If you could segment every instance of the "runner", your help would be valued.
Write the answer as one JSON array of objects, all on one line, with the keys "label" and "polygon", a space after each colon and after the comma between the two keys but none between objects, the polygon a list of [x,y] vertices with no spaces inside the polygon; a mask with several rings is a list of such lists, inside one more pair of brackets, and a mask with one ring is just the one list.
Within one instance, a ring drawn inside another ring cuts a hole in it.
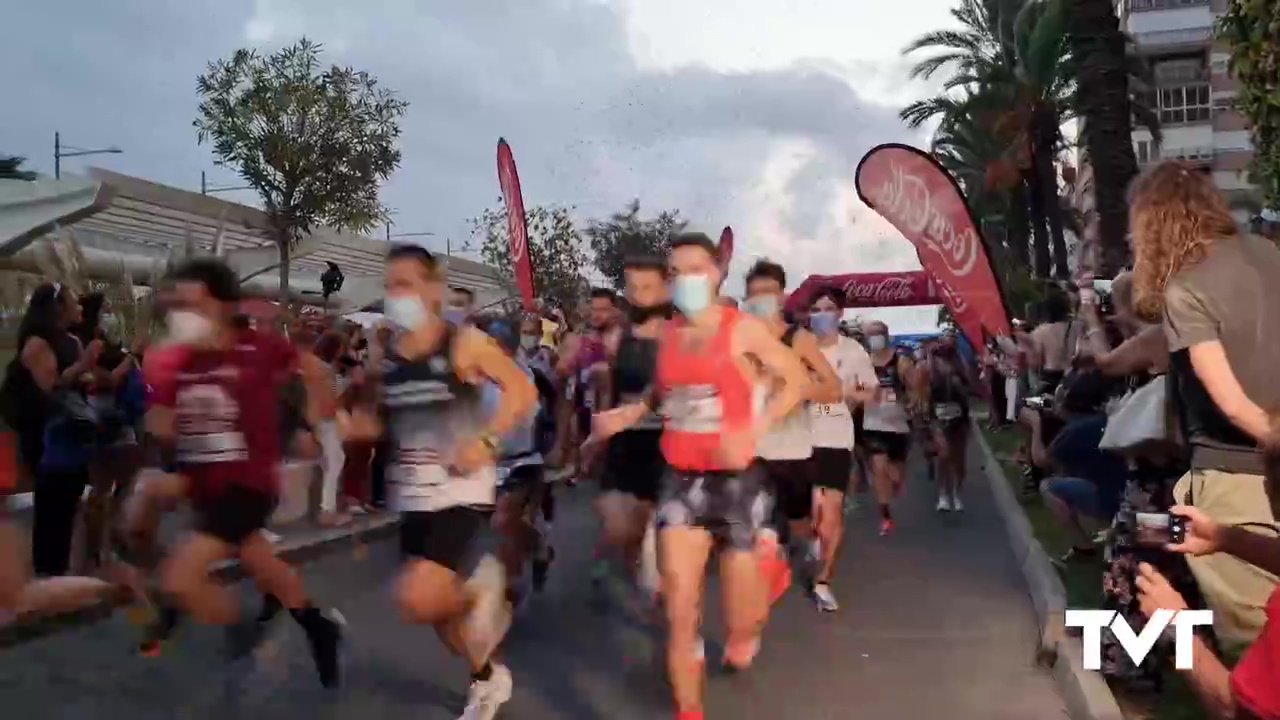
[{"label": "runner", "polygon": [[523,365],[531,370],[541,406],[536,429],[538,446],[544,458],[543,480],[535,487],[528,505],[530,520],[537,534],[537,543],[533,551],[531,579],[534,591],[541,591],[545,585],[555,554],[551,539],[556,503],[553,484],[546,470],[547,460],[556,443],[556,421],[560,398],[554,383],[554,354],[551,348],[543,343],[544,338],[542,318],[534,313],[525,316],[521,324],[520,349],[517,355]]},{"label": "runner", "polygon": [[277,503],[281,452],[277,424],[278,408],[275,387],[296,364],[296,353],[279,337],[231,325],[240,296],[239,278],[223,261],[213,258],[189,260],[174,273],[174,307],[168,315],[170,338],[189,349],[170,381],[155,385],[147,420],[149,432],[166,447],[173,448],[178,470],[188,487],[197,523],[161,567],[164,591],[180,607],[201,622],[230,626],[232,658],[246,655],[262,641],[267,623],[255,621],[236,627],[241,612],[231,590],[217,586],[208,573],[214,562],[236,556],[248,575],[271,596],[278,598],[307,634],[322,686],[335,687],[339,682],[339,651],[343,635],[343,619],[334,611],[323,612],[310,602],[299,576],[277,555],[262,531]]},{"label": "runner", "polygon": [[909,403],[908,389],[912,381],[913,364],[909,354],[891,344],[887,325],[879,321],[871,321],[866,328],[868,346],[879,384],[874,397],[868,402],[864,413],[862,441],[870,462],[873,487],[881,514],[880,532],[882,536],[891,533],[894,527],[891,510],[892,497],[901,492],[911,430],[908,419]]},{"label": "runner", "polygon": [[[497,554],[507,572],[508,598],[514,608],[518,608],[524,595],[522,582],[524,566],[541,543],[530,508],[544,482],[544,463],[539,435],[544,408],[540,400],[535,400],[533,408],[527,416],[519,420],[514,428],[502,438],[499,445],[497,465],[497,499],[493,525],[502,537]],[[531,383],[535,383],[535,373],[518,354],[519,346],[517,335],[502,319],[489,322],[484,329],[513,360]],[[498,388],[492,383],[486,383],[486,417],[491,417],[500,399]]]},{"label": "runner", "polygon": [[[591,290],[590,298],[581,315],[587,325],[579,331],[567,335],[560,350],[556,373],[566,392],[565,397],[569,402],[562,413],[557,438],[559,444],[555,456],[576,466],[578,478],[586,477],[587,472],[578,456],[580,445],[590,433],[592,412],[598,405],[608,379],[604,337],[615,323],[617,312],[617,297],[612,291],[601,288]],[[602,568],[597,564],[594,580]]]},{"label": "runner", "polygon": [[[383,434],[382,414],[393,446],[394,464],[388,471],[393,501],[401,512],[400,545],[406,560],[396,591],[402,614],[414,622],[432,625],[448,648],[467,659],[472,680],[462,720],[491,720],[512,694],[511,672],[493,656],[509,625],[511,614],[504,595],[504,569],[490,554],[480,558],[469,581],[463,582],[464,573],[474,559],[495,502],[494,456],[501,437],[514,430],[533,408],[536,391],[524,373],[492,340],[474,328],[446,323],[441,317],[443,269],[429,252],[418,246],[396,246],[389,253],[386,268],[387,316],[404,330],[387,351],[388,369],[382,379],[383,395],[378,413],[369,408],[358,409],[343,419],[347,437],[373,439]],[[480,385],[488,380],[499,388],[498,405],[487,421],[484,417]]]},{"label": "runner", "polygon": [[[659,340],[656,381],[664,418],[661,451],[670,466],[657,512],[662,594],[668,619],[668,671],[679,720],[703,719],[702,662],[698,630],[707,563],[713,547],[720,547],[720,579],[728,633],[724,661],[729,668],[746,669],[758,652],[762,627],[767,615],[767,597],[754,548],[757,534],[770,511],[762,467],[754,462],[757,441],[766,429],[790,414],[808,391],[809,380],[803,364],[761,322],[715,303],[715,291],[721,279],[717,248],[704,233],[689,233],[672,238],[670,264],[675,305],[683,315],[663,328]],[[622,406],[596,416],[595,431],[603,440],[645,418],[653,408],[653,399]],[[755,361],[783,382],[760,413],[754,413]]]},{"label": "runner", "polygon": [[[768,487],[775,501],[774,526],[761,533],[760,550],[766,558],[778,542],[793,555],[803,558],[812,541],[813,475],[813,439],[810,423],[810,408],[802,403],[761,438],[758,449],[768,477]],[[797,325],[787,323],[782,316],[783,293],[786,285],[785,271],[781,266],[762,259],[754,265],[746,276],[747,298],[743,309],[761,319],[769,330],[794,352],[815,380],[803,400],[824,403],[839,403],[842,398],[840,383],[811,332]],[[788,569],[769,562],[771,599],[775,600],[786,590]],[[767,396],[774,391],[772,378],[764,373],[758,390]]]},{"label": "runner", "polygon": [[817,565],[812,594],[817,607],[824,612],[835,612],[839,606],[829,585],[843,533],[845,497],[854,468],[855,429],[851,410],[860,408],[874,396],[876,376],[870,357],[859,343],[840,334],[839,325],[844,295],[832,287],[818,293],[810,307],[809,325],[827,362],[835,371],[843,389],[843,402],[811,404],[814,472],[813,515],[816,534],[811,554]]},{"label": "runner", "polygon": [[[656,574],[653,557],[643,557],[648,562],[642,567],[642,550],[658,496],[659,482],[666,469],[660,450],[662,419],[655,413],[650,413],[626,430],[612,437],[605,446],[601,494],[596,502],[602,521],[602,542],[606,561],[609,554],[620,554],[626,577],[637,577],[641,587],[653,584],[651,580]],[[655,377],[658,350],[657,339],[664,324],[673,312],[666,282],[666,265],[658,258],[633,258],[625,262],[626,299],[630,307],[630,322],[616,329],[606,337],[606,351],[610,369],[610,396],[602,410],[644,401],[651,392]]]},{"label": "runner", "polygon": [[964,506],[960,496],[966,470],[966,449],[969,431],[969,401],[973,384],[956,349],[956,339],[953,331],[948,331],[942,336],[924,367],[920,368],[920,387],[927,389],[931,437],[930,442],[938,459],[939,497],[936,507],[937,511],[963,511]]}]

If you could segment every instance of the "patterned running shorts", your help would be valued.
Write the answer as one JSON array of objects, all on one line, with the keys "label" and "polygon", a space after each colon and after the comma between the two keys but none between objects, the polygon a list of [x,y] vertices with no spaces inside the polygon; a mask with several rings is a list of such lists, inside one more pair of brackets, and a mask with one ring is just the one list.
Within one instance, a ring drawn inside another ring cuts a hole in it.
[{"label": "patterned running shorts", "polygon": [[669,468],[662,484],[664,492],[655,514],[658,529],[673,527],[692,527],[707,530],[720,545],[735,550],[750,550],[754,548],[757,532],[764,526],[772,510],[772,501],[765,489],[765,471],[758,462],[741,471],[692,471]]}]

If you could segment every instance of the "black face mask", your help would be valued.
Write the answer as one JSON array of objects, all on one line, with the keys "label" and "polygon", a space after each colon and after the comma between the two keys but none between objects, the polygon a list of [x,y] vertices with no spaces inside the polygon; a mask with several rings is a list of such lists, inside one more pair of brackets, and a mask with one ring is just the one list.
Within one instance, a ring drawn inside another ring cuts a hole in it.
[{"label": "black face mask", "polygon": [[673,313],[673,306],[671,302],[667,302],[649,306],[644,306],[632,305],[629,310],[629,318],[633,324],[641,324],[655,318],[670,318]]}]

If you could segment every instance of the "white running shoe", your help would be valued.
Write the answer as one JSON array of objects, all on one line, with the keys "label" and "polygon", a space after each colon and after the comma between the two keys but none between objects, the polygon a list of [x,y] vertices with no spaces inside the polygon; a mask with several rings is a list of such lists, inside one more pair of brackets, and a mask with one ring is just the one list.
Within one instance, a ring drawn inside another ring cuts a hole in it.
[{"label": "white running shoe", "polygon": [[506,599],[506,583],[505,570],[492,555],[485,555],[466,584],[466,590],[474,600],[465,622],[465,636],[476,659],[486,661],[502,640],[511,624],[511,611]]},{"label": "white running shoe", "polygon": [[956,494],[952,496],[952,509],[956,512],[962,512],[965,508],[965,507],[959,495]]},{"label": "white running shoe", "polygon": [[935,509],[940,512],[950,512],[953,508],[952,498],[944,493],[940,495]]},{"label": "white running shoe", "polygon": [[494,720],[501,706],[511,699],[513,684],[511,673],[504,665],[493,662],[490,679],[483,681],[473,681],[469,688],[467,705],[458,720]]},{"label": "white running shoe", "polygon": [[839,608],[838,603],[828,584],[824,582],[814,584],[812,593],[815,602],[819,610],[823,612],[836,612]]}]

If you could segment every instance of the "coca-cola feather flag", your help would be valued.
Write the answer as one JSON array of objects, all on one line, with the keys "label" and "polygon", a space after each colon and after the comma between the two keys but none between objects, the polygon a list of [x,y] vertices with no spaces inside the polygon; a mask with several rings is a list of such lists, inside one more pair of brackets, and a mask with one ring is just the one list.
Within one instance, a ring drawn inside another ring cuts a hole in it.
[{"label": "coca-cola feather flag", "polygon": [[720,236],[718,249],[719,253],[719,266],[722,278],[727,275],[734,248],[734,235],[731,226],[725,226]]},{"label": "coca-cola feather flag", "polygon": [[857,192],[863,201],[896,227],[915,247],[922,266],[935,280],[944,303],[974,348],[986,349],[985,336],[1010,336],[1009,315],[983,239],[958,184],[930,155],[913,147],[900,144],[883,144],[872,149],[860,162],[856,171]]},{"label": "coca-cola feather flag", "polygon": [[519,179],[512,151],[505,139],[499,138],[497,150],[497,166],[500,185],[507,214],[511,257],[511,265],[517,287],[526,310],[533,310],[535,292],[532,267],[528,249],[527,227]]}]

